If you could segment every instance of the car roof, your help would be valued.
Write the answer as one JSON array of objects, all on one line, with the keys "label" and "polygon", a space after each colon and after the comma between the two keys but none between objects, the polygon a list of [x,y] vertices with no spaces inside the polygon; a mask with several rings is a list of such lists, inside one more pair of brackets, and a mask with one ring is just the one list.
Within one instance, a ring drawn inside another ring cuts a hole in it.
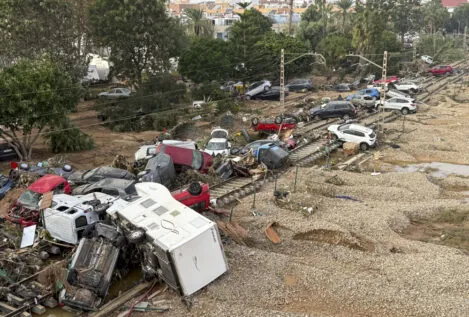
[{"label": "car roof", "polygon": [[57,186],[67,181],[62,177],[57,175],[51,174],[47,174],[42,177],[33,183],[28,187],[29,190],[42,194],[43,194],[50,191],[56,187]]},{"label": "car roof", "polygon": [[363,132],[368,133],[372,132],[373,130],[369,128],[358,124],[353,124],[354,123],[350,124],[346,124],[338,125],[337,129],[343,126],[348,125],[351,130],[359,131]]},{"label": "car roof", "polygon": [[124,189],[130,186],[136,182],[135,180],[122,179],[110,178],[107,178],[100,180],[91,185],[91,187],[114,188],[120,188]]},{"label": "car roof", "polygon": [[97,168],[97,174],[100,175],[105,175],[116,178],[120,178],[125,176],[132,175],[129,171],[122,169],[112,167],[108,166],[102,166]]}]

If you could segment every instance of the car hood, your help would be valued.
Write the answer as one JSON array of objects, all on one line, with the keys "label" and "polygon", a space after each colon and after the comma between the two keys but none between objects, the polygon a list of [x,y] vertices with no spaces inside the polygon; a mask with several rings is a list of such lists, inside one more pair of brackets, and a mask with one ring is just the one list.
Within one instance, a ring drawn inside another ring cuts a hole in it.
[{"label": "car hood", "polygon": [[316,108],[312,108],[309,110],[310,114],[315,113],[322,110],[321,107],[314,107]]},{"label": "car hood", "polygon": [[228,137],[228,131],[224,129],[214,129],[213,131],[212,129],[211,136],[213,138],[220,138],[227,139]]},{"label": "car hood", "polygon": [[88,188],[89,189],[92,185],[93,184],[83,184],[73,189],[72,194],[73,195],[84,195],[84,194]]}]

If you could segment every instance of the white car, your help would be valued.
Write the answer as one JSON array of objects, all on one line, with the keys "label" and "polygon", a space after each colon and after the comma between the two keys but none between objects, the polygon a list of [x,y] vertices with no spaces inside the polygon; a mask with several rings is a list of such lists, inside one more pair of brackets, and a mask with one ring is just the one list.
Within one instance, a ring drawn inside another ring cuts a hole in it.
[{"label": "white car", "polygon": [[213,156],[221,155],[225,156],[230,154],[231,146],[230,142],[228,142],[228,131],[224,129],[219,128],[215,128],[211,133],[211,138],[209,142],[208,142],[204,151],[205,152]]},{"label": "white car", "polygon": [[433,58],[430,56],[426,55],[422,55],[421,58],[425,63],[429,64],[433,64]]},{"label": "white car", "polygon": [[246,99],[250,100],[252,97],[256,95],[266,91],[270,89],[271,87],[271,82],[267,80],[265,80],[261,81],[255,82],[252,84],[247,88],[247,92],[245,94]]},{"label": "white car", "polygon": [[342,141],[343,142],[347,142],[356,143],[360,145],[360,149],[364,151],[371,147],[374,147],[376,144],[376,133],[371,129],[361,125],[357,124],[344,124],[340,125],[332,125],[328,127],[328,131],[332,134],[333,139]]},{"label": "white car", "polygon": [[[141,160],[144,159],[149,159],[154,155],[156,154],[156,150],[159,144],[158,142],[157,144],[145,145],[142,146],[135,152],[134,157],[135,161]],[[191,149],[194,150],[198,149],[196,143],[192,141],[170,140],[164,140],[160,143]]]},{"label": "white car", "polygon": [[384,110],[387,111],[397,110],[401,112],[404,115],[417,112],[417,106],[414,100],[400,97],[397,98],[393,98],[389,99],[384,102]]},{"label": "white car", "polygon": [[414,93],[414,94],[419,92],[421,89],[421,87],[415,83],[407,81],[408,82],[397,82],[393,83],[394,87],[399,91],[409,92]]},{"label": "white car", "polygon": [[132,91],[130,89],[126,88],[114,88],[109,91],[100,93],[98,95],[99,98],[106,99],[112,99],[125,98],[130,96]]},{"label": "white car", "polygon": [[411,100],[414,102],[415,102],[415,98],[413,98],[409,95],[401,91],[396,90],[392,89],[389,89],[386,93],[386,99],[397,98],[403,98]]}]

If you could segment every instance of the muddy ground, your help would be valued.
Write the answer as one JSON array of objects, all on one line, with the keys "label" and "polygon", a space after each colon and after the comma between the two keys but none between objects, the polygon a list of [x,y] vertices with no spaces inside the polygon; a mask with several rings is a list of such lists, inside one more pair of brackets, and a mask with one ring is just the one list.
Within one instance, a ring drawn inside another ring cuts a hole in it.
[{"label": "muddy ground", "polygon": [[[346,172],[335,170],[325,170],[320,166],[299,169],[297,189],[293,194],[294,169],[278,180],[277,190],[289,191],[288,199],[279,201],[273,197],[274,184],[266,185],[257,196],[253,207],[253,196],[242,199],[234,209],[233,219],[248,230],[250,236],[243,244],[231,243],[225,246],[230,271],[196,295],[189,311],[176,295],[169,291],[155,299],[155,305],[171,307],[171,316],[442,316],[466,316],[469,308],[468,290],[469,270],[467,265],[469,248],[469,178],[466,166],[452,165],[412,165],[431,162],[469,164],[469,132],[465,123],[469,118],[469,103],[453,101],[454,91],[459,91],[459,96],[468,95],[468,90],[457,86],[435,96],[415,114],[385,125],[386,134],[376,155],[362,167],[362,172]],[[264,234],[265,227],[273,220],[280,225],[276,229],[282,241],[274,245]],[[145,312],[144,316],[157,315]]]}]

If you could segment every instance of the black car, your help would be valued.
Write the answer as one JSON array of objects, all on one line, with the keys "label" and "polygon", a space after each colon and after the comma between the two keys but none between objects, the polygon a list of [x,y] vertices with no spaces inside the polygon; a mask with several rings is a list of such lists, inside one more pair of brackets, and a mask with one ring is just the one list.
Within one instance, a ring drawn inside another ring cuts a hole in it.
[{"label": "black car", "polygon": [[357,114],[357,109],[353,105],[353,104],[347,101],[332,101],[327,104],[324,108],[314,108],[310,110],[310,118],[315,119],[339,118],[346,120],[351,118],[355,118]]},{"label": "black car", "polygon": [[90,170],[84,171],[78,171],[71,174],[68,178],[68,182],[72,185],[80,185],[90,183],[94,183],[103,179],[108,178],[123,179],[132,180],[136,180],[135,175],[126,170],[105,166],[103,167],[98,167]]},{"label": "black car", "polygon": [[[251,96],[251,100],[257,99],[266,100],[280,100],[280,88],[278,87],[271,87],[271,89],[258,94],[253,96]],[[288,96],[289,91],[287,90],[289,89],[285,88],[285,96]]]},{"label": "black car", "polygon": [[312,81],[311,79],[296,79],[291,81],[285,86],[290,90],[288,91],[299,92],[304,92],[313,90],[313,86]]},{"label": "black car", "polygon": [[95,192],[101,192],[109,195],[123,198],[132,195],[137,195],[135,187],[136,180],[119,179],[111,178],[106,178],[91,184],[86,184],[76,187],[72,192],[73,195],[84,195]]},{"label": "black car", "polygon": [[18,159],[17,153],[15,151],[8,143],[0,143],[0,161],[3,161],[14,160]]},{"label": "black car", "polygon": [[139,180],[142,182],[152,182],[159,183],[163,185],[168,188],[171,188],[176,177],[175,167],[172,159],[169,155],[162,153],[157,153],[156,155],[149,159],[146,165],[145,170],[138,174]]}]

